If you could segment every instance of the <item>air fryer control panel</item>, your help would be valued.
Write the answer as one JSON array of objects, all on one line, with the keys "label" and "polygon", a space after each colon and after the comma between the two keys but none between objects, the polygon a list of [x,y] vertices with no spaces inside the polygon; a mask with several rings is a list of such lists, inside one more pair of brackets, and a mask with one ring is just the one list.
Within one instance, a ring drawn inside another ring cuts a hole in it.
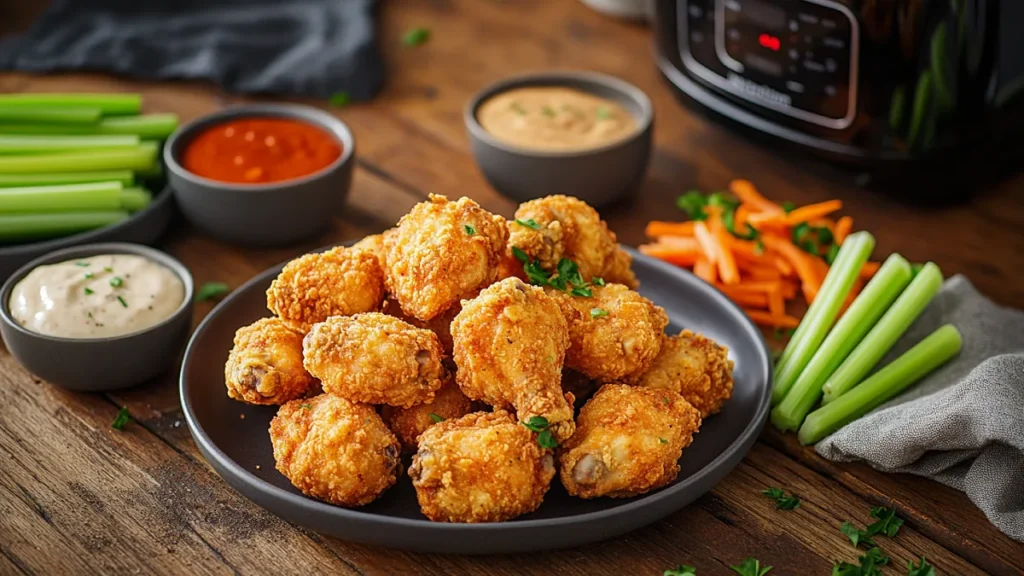
[{"label": "air fryer control panel", "polygon": [[851,124],[856,113],[858,40],[859,32],[856,18],[844,4],[831,0],[678,0],[679,44],[683,64],[693,73],[710,84],[737,97],[794,118],[829,128],[844,129]]}]

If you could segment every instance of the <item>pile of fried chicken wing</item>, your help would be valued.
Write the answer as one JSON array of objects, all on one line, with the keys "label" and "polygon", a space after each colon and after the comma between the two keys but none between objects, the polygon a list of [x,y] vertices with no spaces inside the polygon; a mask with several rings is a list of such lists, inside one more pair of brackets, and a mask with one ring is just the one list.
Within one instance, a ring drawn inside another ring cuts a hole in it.
[{"label": "pile of fried chicken wing", "polygon": [[355,244],[297,258],[286,265],[267,291],[267,305],[274,315],[238,330],[224,370],[229,397],[246,403],[281,406],[269,427],[277,470],[305,495],[340,506],[358,507],[376,500],[403,475],[402,453],[413,454],[408,471],[423,514],[434,522],[496,522],[537,510],[557,473],[568,494],[581,498],[632,497],[667,485],[679,474],[679,459],[706,417],[719,411],[733,392],[733,366],[725,347],[687,329],[672,337],[664,333],[669,320],[664,310],[638,293],[630,259],[594,208],[571,196],[550,196],[521,204],[511,220],[489,213],[468,197],[454,201],[436,195],[414,207],[394,228]]}]

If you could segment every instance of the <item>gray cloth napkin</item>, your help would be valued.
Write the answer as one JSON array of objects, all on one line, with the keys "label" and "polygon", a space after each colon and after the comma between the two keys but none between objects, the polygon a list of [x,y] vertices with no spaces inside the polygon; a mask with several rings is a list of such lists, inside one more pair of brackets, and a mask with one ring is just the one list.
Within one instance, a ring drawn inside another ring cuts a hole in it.
[{"label": "gray cloth napkin", "polygon": [[958,275],[947,281],[937,296],[883,361],[883,366],[943,324],[952,323],[964,336],[961,355],[902,394],[816,444],[817,453],[835,462],[861,460],[883,472],[904,472],[928,477],[966,493],[995,526],[1015,540],[1024,541],[1024,312],[998,306],[977,292],[967,279]]}]

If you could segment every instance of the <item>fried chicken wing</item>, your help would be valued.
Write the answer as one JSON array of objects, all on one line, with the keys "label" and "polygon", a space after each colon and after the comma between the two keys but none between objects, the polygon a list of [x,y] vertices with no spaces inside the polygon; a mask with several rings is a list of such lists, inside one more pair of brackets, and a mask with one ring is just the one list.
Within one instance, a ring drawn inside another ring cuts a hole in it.
[{"label": "fried chicken wing", "polygon": [[423,321],[405,314],[396,300],[388,298],[382,308],[382,312],[400,319],[419,328],[430,330],[437,336],[446,356],[450,358],[453,351],[453,341],[451,333],[451,323],[461,310],[461,303],[456,303],[450,308],[430,320]]},{"label": "fried chicken wing", "polygon": [[551,451],[540,447],[533,434],[520,424],[506,410],[490,413],[472,413],[457,419],[444,421],[427,429],[419,438],[419,447],[409,471],[422,512],[429,520],[445,522],[494,522],[508,520],[537,509],[549,487],[555,472]]},{"label": "fried chicken wing", "polygon": [[645,387],[670,390],[680,394],[700,411],[702,418],[717,413],[725,402],[731,398],[733,389],[733,374],[734,362],[728,358],[728,349],[705,337],[684,329],[679,335],[664,338],[660,352],[648,370],[630,382]]},{"label": "fried chicken wing", "polygon": [[384,314],[374,312],[347,316],[336,316],[314,325],[303,341],[304,365],[309,372],[321,380],[324,391],[353,401],[407,407],[433,399],[435,393],[441,386],[445,377],[440,343],[433,333]]},{"label": "fried chicken wing", "polygon": [[443,196],[431,195],[430,200],[416,205],[384,239],[386,254],[386,284],[388,292],[396,299],[405,313],[423,321],[431,320],[449,309],[461,299],[469,297],[496,279],[498,264],[504,253],[508,232],[503,218],[489,213],[473,201],[465,197],[453,202]]},{"label": "fried chicken wing", "polygon": [[497,408],[514,408],[522,422],[539,415],[546,419],[556,439],[563,440],[571,435],[574,429],[572,403],[563,393],[561,385],[561,369],[569,341],[566,323],[556,304],[539,288],[527,285],[517,278],[509,278],[490,286],[472,300],[464,301],[462,310],[453,321],[454,361],[458,368],[456,379],[463,392],[472,399],[485,402]]},{"label": "fried chicken wing", "polygon": [[230,352],[225,367],[225,381],[229,398],[253,404],[278,405],[297,398],[302,398],[317,390],[318,384],[302,365],[302,335],[277,318],[265,318],[237,330],[234,339],[234,346]]},{"label": "fried chicken wing", "polygon": [[288,263],[267,291],[267,305],[270,310],[295,329],[306,332],[316,323],[337,315],[349,315],[377,310],[384,299],[384,277],[382,269],[372,252],[338,247],[323,253],[304,255]]},{"label": "fried chicken wing", "polygon": [[554,290],[547,291],[557,303],[568,323],[570,344],[566,357],[566,366],[600,382],[611,382],[646,370],[653,362],[659,351],[668,318],[664,310],[634,291],[621,284],[591,287],[592,297],[578,297]]},{"label": "fried chicken wing", "polygon": [[674,480],[679,472],[678,461],[684,448],[690,445],[701,423],[699,412],[678,394],[670,391],[616,384],[605,384],[583,407],[578,418],[576,433],[560,449],[560,477],[568,493],[583,498],[635,496],[663,486]]},{"label": "fried chicken wing", "polygon": [[439,422],[463,416],[472,411],[472,402],[462,392],[454,380],[449,380],[437,392],[432,401],[405,408],[386,406],[382,407],[381,414],[388,426],[398,437],[405,451],[415,453],[417,446],[417,439],[426,429]]},{"label": "fried chicken wing", "polygon": [[640,285],[631,269],[631,256],[618,246],[615,234],[611,232],[596,210],[581,200],[569,196],[555,195],[534,200],[521,204],[515,214],[515,220],[509,223],[509,247],[517,247],[533,259],[537,259],[545,270],[556,270],[559,260],[566,258],[576,262],[585,281],[589,281],[598,276],[609,282],[620,283],[634,289]]},{"label": "fried chicken wing", "polygon": [[292,484],[306,495],[340,506],[351,507],[364,505],[374,500],[395,483],[402,471],[399,442],[370,405],[354,403],[332,395],[323,394],[307,400],[294,400],[282,406],[270,424],[270,433],[277,470],[290,480]]}]

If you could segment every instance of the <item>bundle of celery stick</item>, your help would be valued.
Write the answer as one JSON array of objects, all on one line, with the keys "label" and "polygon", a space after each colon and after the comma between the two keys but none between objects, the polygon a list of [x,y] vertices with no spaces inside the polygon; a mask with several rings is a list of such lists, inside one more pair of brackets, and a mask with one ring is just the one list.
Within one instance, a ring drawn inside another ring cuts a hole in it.
[{"label": "bundle of celery stick", "polygon": [[158,153],[161,141],[168,137],[178,125],[178,117],[172,114],[140,114],[142,101],[140,94],[1,94],[0,99],[0,244],[13,244],[63,236],[117,223],[149,205],[153,193],[143,185],[146,180],[160,177],[162,172]]},{"label": "bundle of celery stick", "polygon": [[843,313],[842,309],[861,270],[874,248],[875,240],[868,232],[858,232],[847,237],[815,298],[776,365],[772,399],[771,421],[780,430],[797,430],[801,444],[815,443],[895,396],[954,357],[961,349],[961,336],[955,327],[947,325],[941,327],[893,361],[875,372],[871,372],[932,300],[944,282],[941,272],[934,262],[915,267],[898,254],[891,255]]}]

